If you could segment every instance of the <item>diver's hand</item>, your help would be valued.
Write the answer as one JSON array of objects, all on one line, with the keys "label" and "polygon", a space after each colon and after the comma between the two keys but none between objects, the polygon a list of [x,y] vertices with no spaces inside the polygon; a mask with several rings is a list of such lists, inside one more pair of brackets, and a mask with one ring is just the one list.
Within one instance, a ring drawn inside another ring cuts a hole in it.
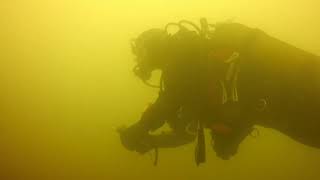
[{"label": "diver's hand", "polygon": [[128,128],[123,127],[118,129],[118,131],[120,134],[120,139],[122,143],[125,148],[131,151],[135,151],[139,153],[143,154],[149,151],[154,148],[154,147],[151,142],[151,137],[145,129],[138,124],[134,124],[136,125],[131,126]]}]

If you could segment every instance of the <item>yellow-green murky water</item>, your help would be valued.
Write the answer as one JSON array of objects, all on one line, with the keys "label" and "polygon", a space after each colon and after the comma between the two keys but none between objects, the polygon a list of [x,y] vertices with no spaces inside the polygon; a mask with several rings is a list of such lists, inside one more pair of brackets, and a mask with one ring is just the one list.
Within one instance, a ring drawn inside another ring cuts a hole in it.
[{"label": "yellow-green murky water", "polygon": [[83,179],[90,180],[100,179],[117,180],[165,180],[207,180],[211,179],[222,180],[285,180],[320,179],[320,151],[300,144],[273,130],[260,128],[260,136],[256,138],[248,138],[241,144],[239,152],[235,157],[228,161],[218,159],[212,150],[208,148],[208,162],[200,167],[196,167],[193,160],[194,144],[174,149],[160,150],[159,167],[152,167],[152,158],[148,155],[142,156],[129,152],[122,147],[115,129],[119,125],[132,123],[137,121],[145,107],[156,98],[157,92],[142,84],[131,72],[134,63],[130,50],[129,41],[143,31],[153,27],[164,27],[166,23],[186,19],[196,22],[202,17],[207,17],[211,23],[232,19],[236,22],[259,28],[273,36],[316,54],[320,54],[320,25],[319,2],[315,0],[270,0],[266,1],[250,0],[90,0],[1,0],[0,5],[0,120],[0,179],[9,180]]}]

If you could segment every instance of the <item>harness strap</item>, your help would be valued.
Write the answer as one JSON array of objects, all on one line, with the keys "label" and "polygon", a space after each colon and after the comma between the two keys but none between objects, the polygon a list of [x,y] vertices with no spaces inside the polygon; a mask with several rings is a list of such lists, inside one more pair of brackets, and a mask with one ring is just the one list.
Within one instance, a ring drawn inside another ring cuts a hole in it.
[{"label": "harness strap", "polygon": [[198,167],[201,163],[205,163],[206,159],[206,148],[205,141],[204,128],[200,120],[198,122],[197,138],[197,142],[195,150],[195,161]]},{"label": "harness strap", "polygon": [[228,64],[228,68],[224,79],[219,81],[222,88],[222,104],[224,104],[228,102],[228,101],[237,102],[238,102],[238,95],[237,82],[239,69],[238,62],[239,53],[235,52],[230,56],[230,58],[225,61],[224,62]]}]

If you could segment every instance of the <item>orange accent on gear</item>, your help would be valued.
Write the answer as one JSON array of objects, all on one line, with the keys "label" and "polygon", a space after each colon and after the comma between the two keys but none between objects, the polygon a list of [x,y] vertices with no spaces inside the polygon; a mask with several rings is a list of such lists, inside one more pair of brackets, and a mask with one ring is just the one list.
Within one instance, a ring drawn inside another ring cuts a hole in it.
[{"label": "orange accent on gear", "polygon": [[231,128],[223,123],[213,123],[210,127],[210,129],[214,132],[218,134],[225,134],[223,135],[230,134],[232,132],[232,128]]},{"label": "orange accent on gear", "polygon": [[209,59],[224,61],[230,58],[231,56],[234,52],[234,50],[230,49],[219,49],[211,51],[210,51],[208,55]]}]

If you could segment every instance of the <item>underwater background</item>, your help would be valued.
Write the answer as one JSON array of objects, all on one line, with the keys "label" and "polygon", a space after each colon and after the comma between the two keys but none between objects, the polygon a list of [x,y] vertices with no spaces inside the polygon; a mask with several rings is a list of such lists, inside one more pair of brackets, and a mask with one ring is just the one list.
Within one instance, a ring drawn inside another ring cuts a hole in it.
[{"label": "underwater background", "polygon": [[272,36],[315,54],[320,55],[320,1],[316,0],[189,0],[35,0],[1,0],[0,5],[0,159],[0,180],[7,180],[101,180],[136,180],[193,180],[197,179],[238,180],[287,180],[320,179],[320,150],[305,146],[274,130],[258,127],[260,134],[257,138],[249,137],[241,144],[238,154],[230,160],[226,161],[217,158],[208,143],[207,152],[207,163],[197,167],[194,162],[194,144],[172,149],[160,149],[158,166],[154,168],[152,153],[143,156],[126,150],[121,144],[115,129],[122,125],[129,125],[137,121],[145,108],[157,97],[157,90],[146,86],[131,72],[135,62],[130,47],[130,40],[149,28],[163,27],[168,23],[186,19],[197,23],[201,17],[206,17],[210,23],[222,22],[230,20],[263,30]]}]

